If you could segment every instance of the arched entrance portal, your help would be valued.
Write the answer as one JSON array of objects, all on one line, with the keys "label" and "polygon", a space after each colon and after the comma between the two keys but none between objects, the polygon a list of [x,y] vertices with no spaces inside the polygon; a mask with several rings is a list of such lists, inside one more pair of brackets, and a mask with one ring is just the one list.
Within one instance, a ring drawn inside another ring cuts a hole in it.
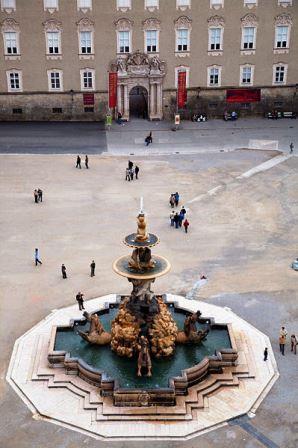
[{"label": "arched entrance portal", "polygon": [[131,89],[131,90],[129,94],[129,113],[131,118],[135,117],[136,118],[140,118],[147,119],[148,117],[148,92],[145,87],[140,86],[136,86]]}]

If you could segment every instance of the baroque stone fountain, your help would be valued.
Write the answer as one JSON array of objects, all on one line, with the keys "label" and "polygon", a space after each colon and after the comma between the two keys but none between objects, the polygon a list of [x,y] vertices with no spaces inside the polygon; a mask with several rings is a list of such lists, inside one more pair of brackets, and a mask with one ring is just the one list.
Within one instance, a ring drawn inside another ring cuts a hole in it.
[{"label": "baroque stone fountain", "polygon": [[[151,248],[160,243],[157,235],[148,232],[142,199],[137,219],[137,231],[124,237],[124,244],[132,249],[131,255],[122,256],[113,263],[113,268],[116,273],[127,278],[132,285],[131,295],[119,297],[117,306],[109,304],[105,312],[91,313],[83,312],[84,319],[73,321],[70,327],[54,328],[48,358],[51,365],[60,366],[62,362],[68,371],[77,373],[88,381],[99,386],[102,396],[112,396],[114,405],[119,406],[143,406],[145,401],[148,405],[152,404],[175,405],[177,395],[184,395],[188,393],[188,387],[199,382],[210,372],[220,373],[224,365],[233,365],[238,357],[228,325],[216,324],[213,318],[202,318],[199,310],[190,312],[179,308],[167,300],[166,295],[155,295],[151,287],[155,279],[169,272],[171,265],[167,259],[159,255],[152,254]],[[90,348],[81,345],[78,336],[88,343]],[[150,379],[144,381],[137,380],[143,376]],[[147,400],[139,399],[145,392]],[[163,386],[157,384],[162,382]]]}]

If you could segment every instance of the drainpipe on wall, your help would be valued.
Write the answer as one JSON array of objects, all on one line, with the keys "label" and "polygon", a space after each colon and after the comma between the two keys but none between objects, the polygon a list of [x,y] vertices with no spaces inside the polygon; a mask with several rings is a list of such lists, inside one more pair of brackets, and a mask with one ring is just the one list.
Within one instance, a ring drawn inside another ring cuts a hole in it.
[{"label": "drainpipe on wall", "polygon": [[74,94],[74,90],[72,89],[70,90],[71,100],[71,114],[70,119],[74,118],[73,117],[73,110]]}]

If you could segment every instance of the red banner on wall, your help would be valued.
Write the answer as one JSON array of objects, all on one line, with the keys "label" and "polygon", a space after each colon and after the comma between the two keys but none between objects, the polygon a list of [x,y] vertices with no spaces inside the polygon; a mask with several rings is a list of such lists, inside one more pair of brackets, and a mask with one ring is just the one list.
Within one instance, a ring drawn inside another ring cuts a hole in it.
[{"label": "red banner on wall", "polygon": [[83,104],[86,105],[94,105],[94,94],[92,93],[84,93],[83,96]]},{"label": "red banner on wall", "polygon": [[179,71],[178,74],[178,84],[177,101],[178,109],[183,109],[185,106],[187,99],[186,80],[186,71]]},{"label": "red banner on wall", "polygon": [[115,108],[117,103],[117,72],[110,72],[109,75],[109,108]]},{"label": "red banner on wall", "polygon": [[242,103],[259,102],[261,99],[261,90],[259,89],[229,89],[231,90],[227,90],[226,97],[226,101],[229,103],[239,102]]}]

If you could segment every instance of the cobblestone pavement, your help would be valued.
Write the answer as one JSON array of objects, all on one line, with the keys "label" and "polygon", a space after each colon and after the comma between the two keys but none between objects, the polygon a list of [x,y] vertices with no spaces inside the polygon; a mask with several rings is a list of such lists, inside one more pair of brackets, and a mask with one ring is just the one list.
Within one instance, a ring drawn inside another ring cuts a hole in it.
[{"label": "cobblestone pavement", "polygon": [[[126,183],[123,177],[128,158],[103,155],[90,156],[90,170],[75,168],[75,157],[63,155],[25,156],[0,156],[0,208],[1,212],[0,283],[1,292],[0,311],[0,376],[1,419],[0,426],[0,448],[75,448],[79,447],[140,448],[194,448],[199,447],[242,448],[272,447],[293,448],[297,446],[297,392],[296,381],[297,359],[286,346],[286,357],[280,356],[278,349],[278,330],[283,323],[290,334],[297,331],[297,273],[290,269],[291,262],[297,255],[297,178],[298,158],[292,157],[266,171],[244,178],[238,176],[277,154],[269,151],[242,150],[228,153],[162,156],[132,159],[140,166],[140,180]],[[126,294],[130,288],[126,281],[112,273],[112,260],[125,253],[122,237],[134,229],[140,196],[144,197],[150,230],[160,236],[161,242],[155,251],[167,257],[173,263],[170,274],[155,282],[154,291],[186,294],[197,280],[201,271],[207,272],[208,282],[194,297],[228,307],[270,336],[281,376],[259,408],[254,418],[243,417],[220,429],[183,443],[150,442],[108,443],[97,441],[83,435],[52,424],[34,419],[28,409],[5,381],[5,377],[14,341],[53,309],[73,304],[78,290],[84,291],[86,299],[113,292]],[[178,190],[190,222],[189,235],[169,227],[168,194]],[[44,203],[34,205],[33,190],[39,187],[44,190]],[[43,265],[35,267],[33,261],[34,247],[39,247]],[[96,277],[89,278],[89,264],[93,258],[97,264]],[[69,279],[62,281],[60,269],[62,263],[66,264]]]}]

